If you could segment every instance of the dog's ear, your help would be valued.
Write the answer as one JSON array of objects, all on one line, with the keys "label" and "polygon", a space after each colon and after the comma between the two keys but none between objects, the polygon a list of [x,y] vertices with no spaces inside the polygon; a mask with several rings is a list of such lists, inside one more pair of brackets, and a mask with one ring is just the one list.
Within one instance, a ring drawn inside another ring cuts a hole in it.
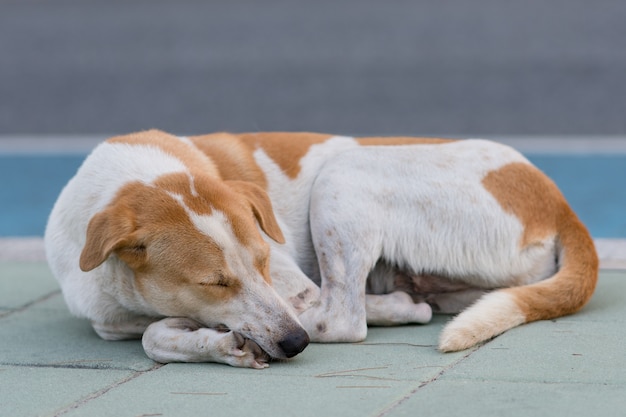
[{"label": "dog's ear", "polygon": [[254,215],[263,231],[271,238],[278,243],[285,243],[285,239],[274,215],[272,205],[268,195],[264,190],[255,184],[243,181],[226,181],[228,185],[239,193],[246,197],[251,206]]},{"label": "dog's ear", "polygon": [[82,271],[89,271],[101,265],[110,255],[114,250],[132,268],[145,260],[145,247],[137,243],[132,234],[135,228],[134,221],[134,216],[131,209],[118,206],[108,208],[93,216],[87,227],[86,242],[81,254],[79,264]]}]

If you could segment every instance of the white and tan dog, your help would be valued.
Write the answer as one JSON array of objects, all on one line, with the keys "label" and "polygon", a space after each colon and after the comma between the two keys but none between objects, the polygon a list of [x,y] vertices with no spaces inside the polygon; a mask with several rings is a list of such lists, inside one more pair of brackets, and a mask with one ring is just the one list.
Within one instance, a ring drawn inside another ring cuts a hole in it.
[{"label": "white and tan dog", "polygon": [[109,139],[94,150],[62,192],[50,216],[45,237],[47,257],[72,313],[89,319],[97,333],[105,339],[141,338],[147,355],[158,361],[217,361],[237,366],[266,367],[268,358],[294,357],[312,342],[357,342],[366,338],[367,324],[386,325],[429,322],[432,312],[461,313],[444,328],[439,341],[440,351],[454,351],[468,348],[523,323],[562,316],[578,311],[591,298],[597,279],[598,263],[592,239],[553,183],[516,151],[492,142],[477,140],[454,141],[417,138],[354,138],[304,133],[217,134],[180,139],[156,130]]}]

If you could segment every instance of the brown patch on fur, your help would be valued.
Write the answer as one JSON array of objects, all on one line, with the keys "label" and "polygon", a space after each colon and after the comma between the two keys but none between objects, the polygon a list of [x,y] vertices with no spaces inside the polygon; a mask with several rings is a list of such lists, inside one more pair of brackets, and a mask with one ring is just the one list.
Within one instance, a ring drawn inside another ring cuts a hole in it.
[{"label": "brown patch on fur", "polygon": [[316,144],[322,143],[333,136],[326,134],[299,132],[264,132],[262,133],[249,133],[238,135],[242,142],[252,149],[261,148],[286,174],[289,178],[296,178],[301,170],[300,161],[309,151],[310,147]]},{"label": "brown patch on fur", "polygon": [[593,241],[587,230],[571,210],[563,210],[557,221],[559,230],[558,238],[562,251],[562,265],[559,271],[552,277],[532,285],[513,288],[505,290],[514,296],[518,305],[526,317],[527,322],[550,319],[559,317],[577,312],[587,303],[594,293],[598,277],[598,260]]},{"label": "brown patch on fur", "polygon": [[[220,248],[207,236],[197,230],[182,206],[163,189],[135,182],[124,185],[106,209],[94,216],[88,226],[86,243],[80,258],[81,269],[88,270],[95,268],[114,253],[134,271],[138,289],[146,297],[152,300],[152,305],[166,306],[176,304],[176,297],[186,296],[184,289],[187,285],[191,290],[205,292],[205,300],[220,301],[236,295],[241,288],[241,284],[228,268]],[[166,310],[160,314],[169,314]],[[160,301],[159,297],[167,298]]]},{"label": "brown patch on fur", "polygon": [[519,247],[526,247],[534,242],[541,241],[552,235],[556,235],[556,217],[554,213],[561,212],[560,208],[567,204],[556,185],[536,168],[526,163],[511,163],[486,175],[482,181],[483,186],[496,198],[505,211],[514,215],[520,220],[524,227],[524,232]]},{"label": "brown patch on fur", "polygon": [[[285,239],[275,217],[270,199],[266,192],[259,187],[244,181],[228,181],[226,183],[231,190],[235,191],[246,199],[257,221],[263,230],[267,235],[278,243],[285,243]],[[226,206],[222,209],[226,212],[230,209]]]},{"label": "brown patch on fur", "polygon": [[[235,137],[230,146],[228,137],[218,137],[215,142],[203,147],[205,153],[191,140],[182,140],[158,131],[151,131],[110,139],[114,143],[150,147],[167,153],[180,160],[187,169],[162,175],[148,185],[138,181],[129,183],[120,188],[108,206],[92,218],[88,226],[86,241],[80,260],[80,267],[86,271],[94,269],[112,256],[111,265],[117,265],[117,259],[128,265],[134,276],[134,286],[150,308],[150,314],[169,316],[197,317],[198,313],[215,305],[239,301],[244,288],[251,284],[266,288],[264,283],[260,283],[257,271],[266,282],[271,284],[269,265],[270,249],[259,230],[259,225],[267,235],[279,242],[284,242],[284,238],[274,216],[269,198],[261,186],[265,186],[265,178],[254,162],[251,150]],[[216,216],[218,211],[223,215],[224,227],[233,231],[225,244],[229,254],[227,259],[219,238],[196,223],[195,215]],[[218,164],[211,161],[217,158],[221,159]]]},{"label": "brown patch on fur", "polygon": [[161,177],[155,182],[156,186],[181,197],[184,203],[189,209],[198,214],[210,215],[213,209],[218,210],[225,215],[236,239],[243,245],[252,249],[257,255],[254,260],[256,268],[263,276],[267,282],[271,282],[268,263],[269,257],[269,247],[262,239],[254,219],[258,223],[268,236],[280,243],[284,243],[284,237],[273,214],[271,203],[267,194],[256,185],[241,181],[215,181],[209,178],[200,176],[194,182],[195,193],[190,189],[188,177],[184,174],[169,174]]},{"label": "brown patch on fur", "polygon": [[[220,181],[210,181],[202,175],[194,177],[192,181],[186,173],[174,173],[161,176],[154,181],[154,185],[161,189],[181,197],[185,205],[195,213],[209,215],[212,211],[213,199],[219,195],[223,187]],[[192,190],[192,183],[194,190]]]},{"label": "brown patch on fur", "polygon": [[557,240],[560,259],[560,269],[555,275],[537,283],[503,290],[512,295],[525,317],[527,322],[555,318],[576,312],[586,304],[594,292],[598,274],[598,260],[593,241],[587,230],[571,209],[554,183],[533,166],[522,163],[512,163],[488,174],[483,180],[483,185],[499,202],[505,211],[513,214],[520,219],[525,229],[520,244],[522,248],[526,247],[554,235]]},{"label": "brown patch on fur", "polygon": [[174,136],[158,130],[151,130],[115,137],[106,141],[110,143],[125,143],[131,145],[142,145],[156,147],[178,159],[191,171],[202,172],[206,175],[219,178],[219,174],[216,166],[211,158],[204,154],[197,151],[197,149]]},{"label": "brown patch on fur", "polygon": [[359,144],[363,146],[392,146],[405,145],[428,144],[443,144],[456,141],[452,139],[430,138],[418,137],[363,137],[356,139]]},{"label": "brown patch on fur", "polygon": [[242,181],[216,181],[210,178],[199,176],[194,181],[195,194],[191,190],[188,177],[184,174],[167,174],[155,181],[155,185],[180,196],[187,207],[197,214],[211,214],[213,209],[218,210],[226,216],[236,238],[241,244],[252,249],[256,255],[254,260],[255,266],[267,282],[271,283],[269,271],[269,247],[262,239],[254,219],[260,225],[262,230],[270,237],[280,243],[285,243],[284,237],[274,216],[270,200],[266,193],[259,187],[253,184]]},{"label": "brown patch on fur", "polygon": [[216,133],[214,134],[190,137],[190,140],[205,154],[211,158],[219,171],[221,177],[225,180],[239,180],[253,183],[264,189],[267,189],[267,181],[263,172],[257,164],[252,153],[253,149],[248,146],[237,136],[226,133]]}]

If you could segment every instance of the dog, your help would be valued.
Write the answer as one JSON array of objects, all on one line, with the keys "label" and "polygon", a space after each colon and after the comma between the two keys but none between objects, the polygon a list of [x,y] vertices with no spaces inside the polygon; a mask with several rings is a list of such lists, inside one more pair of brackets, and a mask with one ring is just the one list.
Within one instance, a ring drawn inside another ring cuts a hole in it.
[{"label": "dog", "polygon": [[146,355],[158,362],[219,362],[242,367],[265,368],[270,360],[295,357],[311,342],[359,342],[366,338],[368,325],[428,323],[434,313],[460,313],[444,327],[437,346],[443,353],[471,348],[523,323],[559,317],[579,311],[593,295],[598,275],[598,261],[592,238],[553,183],[517,151],[491,141],[418,138],[357,138],[311,133],[220,133],[191,137],[179,137],[153,130],[108,139],[93,150],[61,193],[49,217],[44,239],[48,262],[72,314],[89,319],[97,335],[108,340],[141,338]]}]

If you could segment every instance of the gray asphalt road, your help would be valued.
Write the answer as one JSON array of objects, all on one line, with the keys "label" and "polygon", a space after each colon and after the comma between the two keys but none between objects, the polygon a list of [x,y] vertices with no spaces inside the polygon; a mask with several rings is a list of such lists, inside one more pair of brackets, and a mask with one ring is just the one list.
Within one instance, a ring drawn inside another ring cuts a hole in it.
[{"label": "gray asphalt road", "polygon": [[626,2],[622,0],[526,0],[522,1],[480,0],[411,1],[347,0],[286,1],[278,0],[217,1],[7,0],[0,2],[0,133],[114,133],[156,127],[183,134],[222,130],[316,130],[337,133],[398,134],[626,134]]}]

